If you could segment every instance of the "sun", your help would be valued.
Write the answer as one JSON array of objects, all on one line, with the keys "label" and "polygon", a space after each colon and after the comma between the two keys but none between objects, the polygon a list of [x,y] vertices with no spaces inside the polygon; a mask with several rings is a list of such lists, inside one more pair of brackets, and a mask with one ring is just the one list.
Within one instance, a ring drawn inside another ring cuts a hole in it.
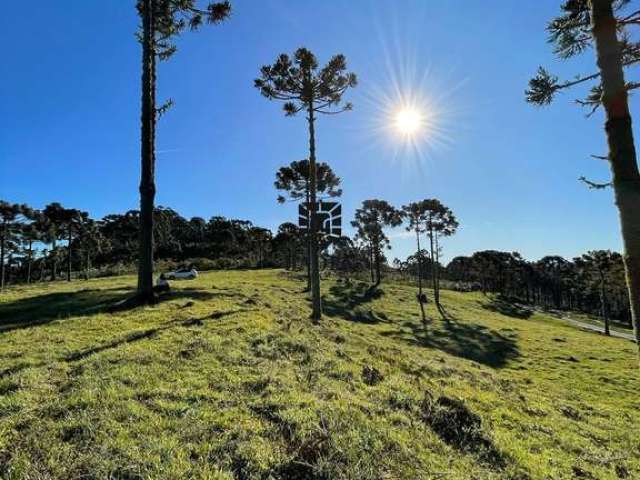
[{"label": "sun", "polygon": [[395,115],[393,121],[395,129],[401,134],[407,136],[413,136],[419,132],[423,128],[424,120],[423,116],[416,108],[401,108]]}]

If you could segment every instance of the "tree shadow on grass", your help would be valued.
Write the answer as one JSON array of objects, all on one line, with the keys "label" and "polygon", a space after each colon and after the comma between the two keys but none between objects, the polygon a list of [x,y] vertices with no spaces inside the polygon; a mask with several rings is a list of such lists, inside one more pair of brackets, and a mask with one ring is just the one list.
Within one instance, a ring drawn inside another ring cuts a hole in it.
[{"label": "tree shadow on grass", "polygon": [[442,303],[437,303],[436,307],[442,318],[445,322],[456,321],[456,318],[446,309]]},{"label": "tree shadow on grass", "polygon": [[[131,301],[134,296],[134,287],[115,287],[104,289],[84,289],[68,292],[57,292],[24,298],[11,302],[0,304],[0,333],[46,324],[59,319],[81,316],[88,316],[102,313],[121,312],[140,307],[140,302]],[[170,291],[159,296],[159,303],[166,301],[184,298],[195,300],[207,300],[216,297],[216,293],[194,288],[183,288]]]},{"label": "tree shadow on grass", "polygon": [[367,285],[366,283],[358,282],[359,283],[336,284],[330,288],[330,292],[331,296],[323,298],[323,311],[327,316],[344,318],[351,321],[361,323],[374,324],[389,321],[388,317],[383,312],[376,312],[372,309],[365,309],[364,305],[371,302],[376,299],[380,298],[384,293],[381,289]]},{"label": "tree shadow on grass", "polygon": [[507,316],[520,319],[528,319],[533,314],[533,310],[531,308],[522,305],[510,300],[506,297],[499,295],[495,296],[492,296],[488,302],[480,302],[480,304],[484,309]]},{"label": "tree shadow on grass", "polygon": [[[130,332],[105,342],[92,345],[86,348],[74,351],[60,357],[53,361],[76,362],[105,351],[117,348],[125,344],[130,344],[141,340],[153,338],[157,334],[163,331],[171,329],[175,327],[184,327],[186,328],[203,326],[205,321],[212,320],[217,320],[234,314],[249,311],[245,309],[237,309],[233,310],[216,311],[203,317],[197,317],[185,319],[178,318],[148,329]],[[37,362],[21,362],[6,368],[0,370],[0,380],[28,368],[39,368],[47,365],[48,361],[41,361]]]},{"label": "tree shadow on grass", "polygon": [[[399,324],[400,328],[381,332],[385,336],[395,338],[416,346],[439,349],[453,355],[475,361],[494,368],[500,368],[519,356],[519,350],[515,339],[501,334],[482,325],[458,319],[454,314],[440,304],[437,308],[444,321],[427,325],[415,320],[407,320]],[[322,299],[325,315],[343,318],[355,322],[370,324],[389,323],[398,323],[389,318],[383,313],[366,305],[385,294],[382,290],[370,288],[366,283],[335,284],[330,290],[330,295]]]},{"label": "tree shadow on grass", "polygon": [[504,367],[509,361],[518,357],[520,353],[515,339],[503,335],[482,325],[460,321],[449,314],[446,321],[441,323],[442,328],[426,327],[419,323],[411,321],[402,322],[400,331],[391,331],[381,332],[382,335],[399,339],[416,346],[438,349],[453,355],[475,361],[494,368]]}]

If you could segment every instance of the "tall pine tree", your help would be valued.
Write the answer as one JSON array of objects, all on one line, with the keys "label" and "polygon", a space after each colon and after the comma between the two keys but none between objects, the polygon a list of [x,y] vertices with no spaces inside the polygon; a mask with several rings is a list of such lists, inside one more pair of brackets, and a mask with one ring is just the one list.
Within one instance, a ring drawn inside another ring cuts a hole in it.
[{"label": "tall pine tree", "polygon": [[562,14],[548,24],[549,40],[555,47],[555,54],[564,59],[578,55],[594,47],[598,71],[567,81],[561,81],[541,67],[537,76],[530,81],[526,95],[529,102],[540,105],[550,104],[555,93],[583,83],[593,84],[588,96],[578,102],[590,108],[592,113],[601,106],[605,114],[605,129],[609,151],[607,157],[612,173],[612,183],[619,214],[624,248],[624,259],[632,319],[637,343],[640,348],[640,214],[640,173],[637,160],[628,101],[628,91],[640,87],[639,82],[625,82],[624,69],[640,62],[640,43],[632,40],[630,29],[640,25],[640,10],[630,8],[632,2],[628,0],[566,0],[562,5]]},{"label": "tall pine tree", "polygon": [[139,189],[140,193],[140,217],[138,281],[138,294],[142,302],[151,303],[155,300],[153,289],[153,253],[154,249],[153,228],[154,223],[153,218],[155,194],[155,129],[157,117],[166,111],[173,102],[170,100],[158,108],[156,104],[156,59],[167,60],[176,52],[176,46],[172,41],[186,29],[197,30],[203,23],[218,24],[230,15],[231,7],[228,1],[211,3],[204,9],[197,8],[196,0],[138,0],[137,8],[142,21],[142,30],[139,36],[142,47],[141,123],[141,176]]},{"label": "tall pine tree", "polygon": [[317,114],[335,114],[351,109],[351,103],[342,104],[343,96],[347,89],[357,85],[356,75],[347,71],[346,58],[341,54],[333,56],[324,67],[320,69],[315,55],[306,48],[300,48],[294,54],[293,58],[286,54],[281,54],[273,65],[266,65],[261,68],[260,77],[255,80],[255,85],[266,99],[284,101],[283,109],[288,117],[303,111],[306,115],[309,133],[309,208],[311,220],[310,231],[310,257],[312,308],[312,319],[316,322],[320,320],[322,313],[320,290],[318,227],[316,215],[317,189],[315,123]]}]

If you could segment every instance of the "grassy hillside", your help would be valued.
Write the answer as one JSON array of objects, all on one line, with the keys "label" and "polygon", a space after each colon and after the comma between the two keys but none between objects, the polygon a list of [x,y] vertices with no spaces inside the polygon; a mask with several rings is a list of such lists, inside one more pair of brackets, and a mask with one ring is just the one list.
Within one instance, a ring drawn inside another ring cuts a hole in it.
[{"label": "grassy hillside", "polygon": [[426,329],[420,323],[412,287],[383,284],[383,293],[369,294],[364,285],[325,282],[325,319],[320,327],[310,324],[302,280],[280,271],[205,273],[195,282],[174,283],[176,291],[159,306],[109,312],[111,306],[132,291],[136,279],[127,277],[11,289],[0,297],[0,478],[105,478],[312,479],[599,479],[640,478],[640,377],[633,343],[581,331],[544,316],[477,294],[443,293],[449,320],[442,321],[430,305],[431,322]]}]

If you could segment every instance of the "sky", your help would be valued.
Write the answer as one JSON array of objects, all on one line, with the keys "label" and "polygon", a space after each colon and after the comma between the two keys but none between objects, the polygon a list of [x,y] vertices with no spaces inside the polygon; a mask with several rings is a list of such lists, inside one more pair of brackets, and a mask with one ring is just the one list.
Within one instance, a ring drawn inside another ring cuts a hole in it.
[{"label": "sky", "polygon": [[[601,111],[587,119],[574,101],[583,91],[566,92],[549,107],[537,108],[524,102],[524,89],[540,64],[566,79],[596,70],[592,52],[564,63],[555,59],[543,28],[559,9],[559,0],[514,1],[510,0],[335,0],[320,2],[285,0],[232,0],[233,16],[224,24],[182,34],[175,57],[158,65],[158,104],[171,97],[176,105],[160,119],[157,131],[157,205],[172,207],[185,217],[221,215],[249,220],[274,230],[285,221],[297,221],[295,204],[278,205],[273,184],[276,169],[309,154],[305,117],[284,117],[280,104],[267,100],[252,86],[261,66],[304,45],[314,52],[322,65],[334,54],[343,53],[360,83],[344,97],[354,105],[353,111],[318,119],[317,129],[317,160],[328,162],[343,181],[343,222],[347,223],[363,200],[377,197],[397,206],[425,198],[438,198],[453,210],[461,225],[456,235],[443,243],[445,260],[485,249],[517,251],[530,260],[555,253],[570,258],[592,249],[621,249],[620,233],[612,191],[591,191],[576,179],[583,175],[595,181],[609,181],[607,163],[589,156],[607,154]],[[0,21],[4,50],[0,83],[0,198],[41,208],[53,201],[88,211],[94,218],[137,208],[140,159],[139,137],[141,52],[134,35],[139,23],[132,0],[35,0],[27,12],[19,2],[7,2]],[[429,126],[409,145],[392,129],[393,114],[407,102],[422,112]],[[413,236],[398,227],[388,232],[393,248],[388,257],[404,258],[415,249]]]}]

